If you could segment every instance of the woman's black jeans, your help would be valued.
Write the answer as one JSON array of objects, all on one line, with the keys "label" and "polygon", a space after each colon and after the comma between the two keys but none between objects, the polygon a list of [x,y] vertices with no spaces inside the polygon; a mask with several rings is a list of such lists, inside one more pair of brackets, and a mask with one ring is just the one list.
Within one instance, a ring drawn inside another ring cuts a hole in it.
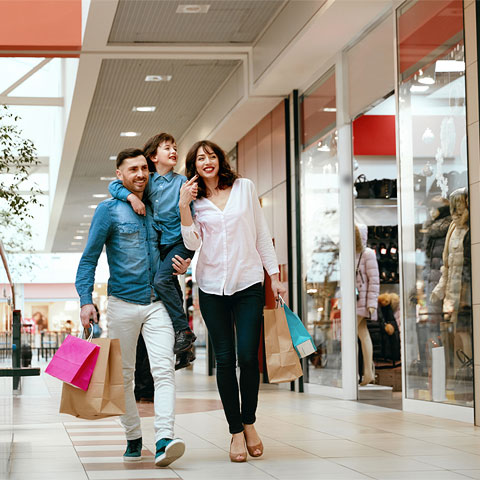
[{"label": "woman's black jeans", "polygon": [[[209,332],[215,352],[217,384],[229,428],[231,434],[238,433],[244,431],[243,424],[253,424],[256,419],[255,414],[257,406],[259,385],[259,374],[258,353],[264,302],[263,284],[259,283],[231,295],[216,295],[206,293],[200,290],[199,297],[201,312]],[[240,387],[241,407],[236,372],[235,330],[236,335],[238,354],[238,363],[240,370]]]}]

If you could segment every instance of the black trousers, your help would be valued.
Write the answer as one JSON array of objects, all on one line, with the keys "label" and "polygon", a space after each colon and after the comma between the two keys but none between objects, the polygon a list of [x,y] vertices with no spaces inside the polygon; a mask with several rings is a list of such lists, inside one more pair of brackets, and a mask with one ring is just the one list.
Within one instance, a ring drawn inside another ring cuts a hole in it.
[{"label": "black trousers", "polygon": [[[243,432],[243,424],[253,424],[256,419],[255,415],[258,401],[259,381],[259,374],[258,353],[264,302],[263,284],[259,283],[229,296],[209,294],[200,290],[199,297],[201,312],[209,332],[215,352],[217,384],[229,428],[231,434]],[[240,386],[238,383],[236,373],[236,358],[235,331],[238,354],[238,365],[240,369]]]}]

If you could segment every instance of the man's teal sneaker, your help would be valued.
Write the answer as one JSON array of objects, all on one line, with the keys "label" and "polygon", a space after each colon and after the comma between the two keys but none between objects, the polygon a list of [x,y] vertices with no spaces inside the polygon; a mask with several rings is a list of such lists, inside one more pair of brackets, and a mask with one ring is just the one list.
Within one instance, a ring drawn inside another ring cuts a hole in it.
[{"label": "man's teal sneaker", "polygon": [[127,448],[123,456],[124,462],[131,462],[140,461],[142,458],[142,437],[132,440],[127,440]]},{"label": "man's teal sneaker", "polygon": [[185,443],[181,438],[171,439],[165,438],[156,442],[155,465],[159,467],[163,467],[167,466],[179,458],[184,454],[185,450]]}]

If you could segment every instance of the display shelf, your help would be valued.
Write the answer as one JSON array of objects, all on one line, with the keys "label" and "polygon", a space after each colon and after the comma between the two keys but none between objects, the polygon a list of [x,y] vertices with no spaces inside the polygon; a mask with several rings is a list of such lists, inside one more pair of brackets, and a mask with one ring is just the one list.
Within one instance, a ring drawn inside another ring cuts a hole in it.
[{"label": "display shelf", "polygon": [[396,208],[398,203],[396,198],[383,199],[375,198],[370,198],[366,199],[360,198],[355,198],[355,208],[375,208],[379,207],[384,208],[392,208],[392,207]]}]

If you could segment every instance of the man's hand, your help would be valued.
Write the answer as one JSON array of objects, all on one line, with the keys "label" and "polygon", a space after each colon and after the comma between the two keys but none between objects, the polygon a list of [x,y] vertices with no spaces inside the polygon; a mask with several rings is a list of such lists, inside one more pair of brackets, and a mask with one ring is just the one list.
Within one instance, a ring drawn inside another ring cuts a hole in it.
[{"label": "man's hand", "polygon": [[172,266],[176,272],[177,273],[173,273],[173,275],[180,275],[184,274],[187,270],[191,262],[191,259],[187,259],[185,260],[181,257],[178,255],[174,255],[176,256],[172,258]]},{"label": "man's hand", "polygon": [[98,323],[98,319],[97,317],[96,310],[93,304],[86,304],[81,307],[80,317],[82,325],[85,329],[91,328],[90,327],[90,321],[92,320],[96,323]]},{"label": "man's hand", "polygon": [[145,205],[137,196],[132,193],[128,195],[127,200],[131,205],[133,210],[138,214],[141,215],[145,216],[146,214],[146,210]]}]

